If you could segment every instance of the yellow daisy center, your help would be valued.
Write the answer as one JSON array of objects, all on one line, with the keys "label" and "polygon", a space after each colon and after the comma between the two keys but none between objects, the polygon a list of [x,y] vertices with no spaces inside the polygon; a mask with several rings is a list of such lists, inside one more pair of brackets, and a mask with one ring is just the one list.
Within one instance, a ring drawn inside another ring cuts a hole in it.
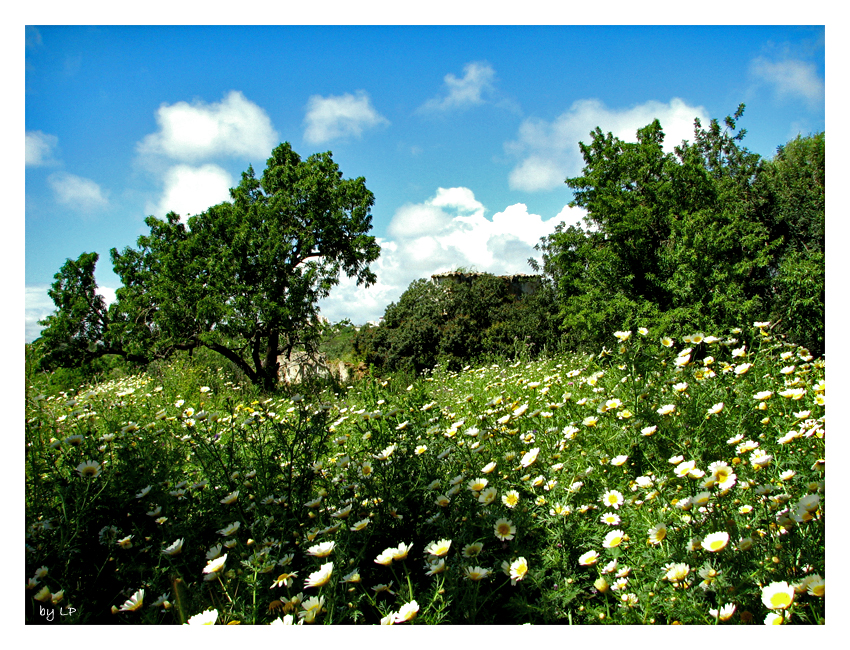
[{"label": "yellow daisy center", "polygon": [[776,608],[786,608],[790,605],[792,601],[792,597],[787,593],[783,592],[779,592],[772,595],[770,599],[772,605]]}]

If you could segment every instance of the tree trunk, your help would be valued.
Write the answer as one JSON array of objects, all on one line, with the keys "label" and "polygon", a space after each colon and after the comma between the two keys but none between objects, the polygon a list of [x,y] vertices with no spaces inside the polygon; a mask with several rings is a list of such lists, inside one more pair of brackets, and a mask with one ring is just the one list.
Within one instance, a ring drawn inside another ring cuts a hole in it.
[{"label": "tree trunk", "polygon": [[263,387],[267,390],[273,389],[276,385],[279,379],[279,364],[278,359],[279,349],[280,333],[277,328],[272,328],[269,333],[265,354],[262,365],[261,371]]}]

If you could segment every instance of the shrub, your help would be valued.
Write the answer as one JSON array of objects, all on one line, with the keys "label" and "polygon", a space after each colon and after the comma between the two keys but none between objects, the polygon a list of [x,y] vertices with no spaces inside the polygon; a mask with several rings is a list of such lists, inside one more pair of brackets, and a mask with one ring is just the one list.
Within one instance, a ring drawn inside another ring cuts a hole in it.
[{"label": "shrub", "polygon": [[559,337],[553,292],[546,285],[531,295],[514,295],[507,279],[488,274],[465,275],[465,280],[444,280],[441,284],[421,279],[413,282],[399,300],[388,307],[381,327],[361,333],[356,345],[368,362],[380,369],[414,371],[419,373],[440,363],[451,369],[458,369],[471,362],[486,357],[513,357],[519,354],[536,356],[546,349],[552,351],[558,347]]}]

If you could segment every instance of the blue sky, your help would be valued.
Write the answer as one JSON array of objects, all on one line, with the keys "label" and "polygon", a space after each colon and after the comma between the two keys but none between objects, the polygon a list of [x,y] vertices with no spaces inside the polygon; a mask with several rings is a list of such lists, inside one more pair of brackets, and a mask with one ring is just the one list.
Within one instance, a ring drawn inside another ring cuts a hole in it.
[{"label": "blue sky", "polygon": [[100,253],[97,280],[108,299],[119,284],[109,262],[109,248],[133,246],[149,213],[161,217],[170,209],[187,216],[228,198],[227,191],[250,164],[260,173],[273,146],[287,140],[302,157],[330,149],[345,177],[363,176],[376,198],[372,229],[385,251],[375,266],[379,284],[365,291],[344,279],[321,308],[332,321],[349,318],[356,323],[378,318],[414,279],[462,266],[498,273],[531,272],[525,260],[534,255],[533,244],[562,221],[576,222],[582,211],[566,207],[572,198],[563,178],[580,174],[582,165],[577,144],[596,126],[630,141],[638,128],[659,117],[671,147],[692,134],[694,117],[722,119],[744,101],[745,146],[767,158],[792,137],[825,130],[825,42],[823,26],[442,26],[144,27],[28,26],[26,30],[25,115],[26,144],[25,237],[26,341],[38,336],[37,320],[53,310],[46,290],[64,261],[88,250]]}]

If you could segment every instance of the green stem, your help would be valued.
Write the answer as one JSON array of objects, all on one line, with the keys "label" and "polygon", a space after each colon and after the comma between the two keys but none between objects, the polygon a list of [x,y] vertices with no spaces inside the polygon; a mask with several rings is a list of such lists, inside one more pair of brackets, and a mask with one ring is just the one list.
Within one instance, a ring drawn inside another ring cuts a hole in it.
[{"label": "green stem", "polygon": [[220,573],[219,571],[216,575],[219,582],[228,600],[231,604],[232,606],[233,602],[227,591],[226,587],[221,579]]},{"label": "green stem", "polygon": [[377,610],[377,606],[375,601],[369,593],[368,591],[361,581],[361,582],[357,583],[360,585],[364,592],[364,594],[372,606],[376,608]]},{"label": "green stem", "polygon": [[253,594],[252,603],[253,607],[252,618],[252,624],[256,625],[257,621],[257,571],[255,568],[253,575]]},{"label": "green stem", "polygon": [[407,581],[409,595],[408,602],[411,602],[413,599],[413,591],[410,576],[410,574],[407,566],[405,562],[404,566],[406,579]]}]

